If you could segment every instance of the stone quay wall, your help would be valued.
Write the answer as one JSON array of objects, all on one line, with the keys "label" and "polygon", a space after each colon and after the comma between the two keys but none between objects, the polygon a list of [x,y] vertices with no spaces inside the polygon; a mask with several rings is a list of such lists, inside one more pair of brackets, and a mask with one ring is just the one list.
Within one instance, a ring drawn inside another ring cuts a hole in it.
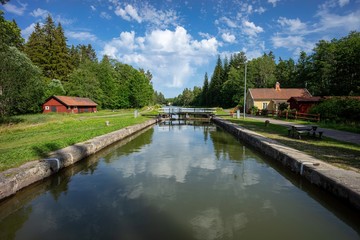
[{"label": "stone quay wall", "polygon": [[360,210],[360,174],[354,171],[342,169],[326,163],[306,154],[302,152],[284,145],[274,140],[269,139],[261,135],[230,122],[219,118],[214,117],[212,120],[215,124],[221,127],[233,135],[240,140],[250,145],[263,154],[273,159],[278,161],[283,165],[292,171],[300,175],[317,186],[324,189],[359,210]]},{"label": "stone quay wall", "polygon": [[143,123],[127,127],[104,135],[99,136],[84,142],[80,143],[52,152],[48,158],[33,161],[26,163],[19,167],[0,172],[0,200],[14,194],[21,189],[34,183],[50,176],[57,172],[61,169],[69,166],[95,153],[108,146],[129,136],[158,122],[161,119],[152,119]]}]

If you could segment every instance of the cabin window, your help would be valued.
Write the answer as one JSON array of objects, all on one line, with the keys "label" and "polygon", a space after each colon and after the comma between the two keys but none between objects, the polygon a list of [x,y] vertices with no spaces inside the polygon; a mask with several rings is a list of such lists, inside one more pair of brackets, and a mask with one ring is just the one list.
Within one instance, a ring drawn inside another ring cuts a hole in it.
[{"label": "cabin window", "polygon": [[49,106],[45,106],[45,110],[50,110],[50,107]]},{"label": "cabin window", "polygon": [[263,103],[263,108],[261,109],[267,109],[268,103]]}]

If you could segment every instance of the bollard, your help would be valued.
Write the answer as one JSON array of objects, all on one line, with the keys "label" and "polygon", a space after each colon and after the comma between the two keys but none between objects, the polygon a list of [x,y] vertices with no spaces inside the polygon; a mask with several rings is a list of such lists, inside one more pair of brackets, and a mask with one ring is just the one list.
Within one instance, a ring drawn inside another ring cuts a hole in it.
[{"label": "bollard", "polygon": [[134,112],[134,118],[137,118],[138,116],[138,111],[136,109]]},{"label": "bollard", "polygon": [[240,110],[237,110],[237,119],[241,118],[240,117]]}]

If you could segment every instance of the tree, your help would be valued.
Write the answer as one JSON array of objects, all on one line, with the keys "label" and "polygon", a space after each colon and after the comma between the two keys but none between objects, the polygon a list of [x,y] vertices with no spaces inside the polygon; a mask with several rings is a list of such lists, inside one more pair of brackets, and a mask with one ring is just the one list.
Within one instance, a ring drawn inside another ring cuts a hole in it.
[{"label": "tree", "polygon": [[216,65],[210,82],[208,91],[211,98],[209,98],[209,105],[212,106],[220,106],[222,100],[221,97],[220,93],[223,82],[223,78],[222,80],[223,74],[224,69],[223,71],[222,61],[219,55],[218,58],[217,63]]},{"label": "tree", "polygon": [[54,95],[59,95],[61,96],[66,94],[66,92],[60,80],[54,79],[51,80],[51,81],[46,87],[44,95],[46,99],[47,98],[50,97]]},{"label": "tree", "polygon": [[25,52],[28,56],[36,65],[42,69],[44,76],[50,79],[59,79],[61,80],[67,77],[67,75],[71,72],[72,68],[68,49],[66,44],[66,40],[63,29],[60,22],[56,28],[54,22],[50,15],[48,15],[45,22],[44,26],[42,27],[37,23],[25,46]]},{"label": "tree", "polygon": [[221,92],[224,97],[224,102],[223,107],[232,107],[236,106],[240,103],[242,102],[244,89],[244,75],[242,70],[234,68],[232,65],[229,71],[228,78],[228,79],[222,86]]},{"label": "tree", "polygon": [[280,57],[279,62],[276,66],[275,71],[275,77],[277,82],[281,83],[281,86],[287,88],[291,88],[295,86],[294,82],[295,74],[295,63],[293,59],[291,58],[288,60],[282,60]]},{"label": "tree", "polygon": [[31,61],[27,56],[14,47],[9,47],[0,43],[0,117],[4,117],[13,115],[39,111],[41,103],[43,99],[43,83],[41,79],[41,72]]},{"label": "tree", "polygon": [[201,105],[205,106],[209,106],[209,86],[208,75],[206,71],[204,78],[204,80],[201,96],[202,102],[201,100]]},{"label": "tree", "polygon": [[16,47],[21,50],[22,50],[24,42],[24,40],[21,36],[21,29],[16,25],[18,24],[14,21],[16,20],[10,21],[5,20],[3,11],[0,10],[0,43],[4,44],[8,46],[12,46]]},{"label": "tree", "polygon": [[307,88],[308,81],[310,77],[310,74],[311,64],[307,55],[304,51],[300,51],[300,56],[296,65],[296,75],[294,85],[294,87],[301,88]]},{"label": "tree", "polygon": [[276,81],[275,74],[276,63],[275,63],[273,54],[271,52],[268,54],[264,53],[262,57],[256,58],[249,62],[249,65],[251,70],[251,74],[249,74],[249,78],[250,82],[254,83],[255,87],[260,88],[272,87],[274,86]]},{"label": "tree", "polygon": [[69,75],[69,80],[65,84],[65,89],[68,95],[80,97],[86,97],[91,99],[95,101],[101,108],[103,97],[103,92],[101,88],[100,89],[100,84],[96,74],[97,64],[98,63],[86,62],[81,65]]}]

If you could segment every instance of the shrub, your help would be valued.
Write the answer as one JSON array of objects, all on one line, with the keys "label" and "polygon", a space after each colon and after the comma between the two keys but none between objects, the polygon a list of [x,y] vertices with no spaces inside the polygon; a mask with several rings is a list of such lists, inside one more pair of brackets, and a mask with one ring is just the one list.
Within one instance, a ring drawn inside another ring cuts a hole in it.
[{"label": "shrub", "polygon": [[334,97],[329,99],[328,99],[317,105],[311,108],[309,112],[313,114],[320,114],[322,120],[326,122],[345,122],[343,123],[360,122],[360,100],[352,98],[346,97]]}]

